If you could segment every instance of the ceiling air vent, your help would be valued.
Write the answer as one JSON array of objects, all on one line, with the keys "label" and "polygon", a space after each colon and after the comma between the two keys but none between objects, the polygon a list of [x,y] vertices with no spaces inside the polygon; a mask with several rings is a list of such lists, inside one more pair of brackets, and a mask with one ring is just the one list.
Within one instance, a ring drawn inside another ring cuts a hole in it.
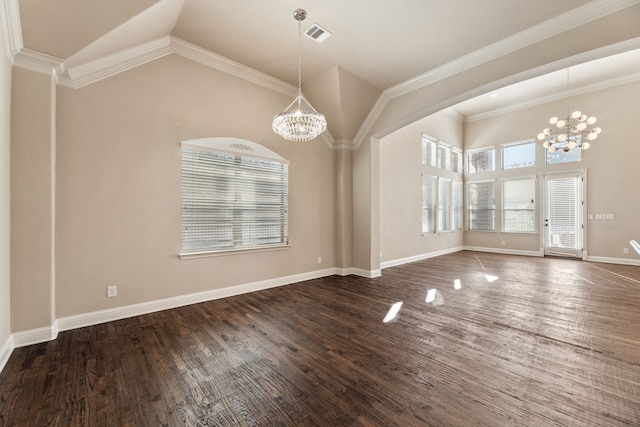
[{"label": "ceiling air vent", "polygon": [[314,23],[310,28],[305,31],[305,35],[319,44],[323,42],[333,34],[316,23]]}]

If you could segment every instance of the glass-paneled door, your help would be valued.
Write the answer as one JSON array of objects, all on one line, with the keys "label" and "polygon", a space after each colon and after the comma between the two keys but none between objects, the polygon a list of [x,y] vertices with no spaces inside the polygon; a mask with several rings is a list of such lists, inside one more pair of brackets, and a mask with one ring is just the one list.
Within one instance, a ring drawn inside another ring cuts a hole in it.
[{"label": "glass-paneled door", "polygon": [[544,200],[545,206],[543,219],[544,239],[544,254],[553,256],[582,257],[583,243],[583,173],[578,172],[545,175],[544,186]]}]

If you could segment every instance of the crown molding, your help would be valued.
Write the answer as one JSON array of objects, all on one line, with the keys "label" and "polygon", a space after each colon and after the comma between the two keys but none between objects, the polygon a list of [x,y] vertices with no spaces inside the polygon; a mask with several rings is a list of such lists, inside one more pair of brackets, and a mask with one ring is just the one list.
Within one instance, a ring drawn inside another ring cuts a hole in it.
[{"label": "crown molding", "polygon": [[213,52],[173,36],[171,36],[171,45],[173,53],[215,69],[283,94],[290,96],[296,96],[297,92],[297,88],[290,84],[237,62],[229,59]]},{"label": "crown molding", "polygon": [[609,1],[594,1],[550,19],[544,22],[461,57],[383,91],[378,100],[361,126],[354,139],[354,146],[359,147],[388,103],[393,99],[418,90],[444,79],[539,42],[608,15],[632,6],[640,2],[639,0],[613,0]]},{"label": "crown molding", "polygon": [[96,82],[168,55],[172,53],[170,37],[166,36],[159,39],[153,40],[133,47],[81,65],[67,69],[67,72],[74,88],[79,88]]},{"label": "crown molding", "polygon": [[600,18],[637,4],[639,0],[613,0],[611,1],[595,1],[567,12],[475,51],[388,89],[389,97],[395,98],[422,88],[438,81],[534,44],[572,29],[589,23]]},{"label": "crown molding", "polygon": [[55,75],[60,74],[60,70],[63,66],[63,61],[62,59],[31,50],[22,48],[13,60],[13,65],[31,71],[48,75]]},{"label": "crown molding", "polygon": [[443,113],[448,116],[461,123],[464,122],[464,116],[454,109],[452,108],[446,108],[442,110]]},{"label": "crown molding", "polygon": [[[288,96],[295,96],[297,88],[288,83],[173,36],[166,36],[78,66],[69,67],[60,59],[23,48],[18,0],[3,0],[0,12],[5,22],[6,49],[11,63],[23,68],[57,77],[57,83],[77,89],[173,53],[202,64]],[[322,137],[329,146],[334,148],[357,149],[371,130],[391,100],[420,89],[459,73],[582,25],[637,4],[640,0],[609,0],[591,2],[487,46],[383,91],[363,122],[352,141],[341,139],[337,141],[327,131]]]},{"label": "crown molding", "polygon": [[336,149],[353,150],[357,148],[353,145],[353,140],[342,138],[334,141],[330,148]]},{"label": "crown molding", "polygon": [[18,1],[19,0],[4,0],[0,8],[0,18],[3,22],[5,45],[6,52],[9,62],[13,65],[14,59],[23,48],[23,43]]},{"label": "crown molding", "polygon": [[564,92],[561,92],[519,103],[467,117],[463,121],[468,123],[506,114],[528,108],[585,94],[614,87],[621,85],[640,81],[640,72],[631,74],[584,86]]},{"label": "crown molding", "polygon": [[392,98],[389,94],[388,90],[384,90],[380,95],[360,127],[353,140],[353,144],[356,150],[361,145],[367,135],[373,127],[376,121]]}]

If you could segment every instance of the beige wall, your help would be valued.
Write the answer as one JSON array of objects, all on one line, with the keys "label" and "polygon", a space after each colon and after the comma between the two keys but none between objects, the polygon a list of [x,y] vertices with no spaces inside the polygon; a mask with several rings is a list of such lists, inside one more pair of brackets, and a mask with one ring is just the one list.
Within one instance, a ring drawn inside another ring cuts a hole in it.
[{"label": "beige wall", "polygon": [[[59,318],[83,313],[336,267],[335,228],[336,171],[334,151],[319,140],[306,143],[288,143],[272,132],[270,124],[273,116],[291,101],[287,97],[180,57],[171,55],[81,89],[58,87],[57,190],[57,264],[56,312]],[[217,136],[236,137],[255,141],[271,149],[290,161],[290,249],[182,260],[177,257],[180,250],[180,140]],[[107,285],[118,285],[118,297],[106,299]]]},{"label": "beige wall", "polygon": [[[635,26],[616,32],[599,31],[603,36],[592,37],[594,25],[577,28],[561,43],[554,37],[461,72],[390,100],[353,152],[331,150],[322,142],[291,144],[271,133],[271,118],[290,102],[291,98],[174,55],[168,56],[80,89],[51,86],[51,77],[15,68],[13,78],[11,157],[11,290],[0,281],[0,297],[11,296],[12,332],[52,326],[54,319],[204,291],[338,267],[368,274],[380,269],[380,249],[386,261],[459,246],[460,232],[428,240],[412,237],[411,246],[392,236],[400,223],[390,203],[395,163],[402,162],[403,150],[393,145],[411,144],[422,131],[457,145],[462,129],[449,118],[430,115],[461,100],[504,84],[566,66],[561,60],[638,36],[640,27]],[[225,135],[257,141],[290,160],[290,249],[184,260],[177,258],[180,247],[180,140]],[[608,149],[595,146],[584,159],[589,172],[589,213],[614,213],[617,220],[588,223],[590,256],[622,257],[620,245],[640,235],[636,225],[637,201],[622,198],[638,177],[634,172],[638,130],[633,101],[639,97],[637,83],[584,97],[582,105],[600,117],[605,133],[599,142],[626,148],[614,159]],[[464,129],[467,147],[509,142],[537,133],[550,114],[547,105],[467,125]],[[499,234],[466,233],[464,244],[498,248]],[[539,235],[510,239],[508,249],[538,250]],[[7,240],[7,207],[0,214],[0,245]],[[358,128],[351,120],[340,130],[346,138]],[[118,298],[106,299],[107,285],[118,285]],[[3,128],[1,152],[7,155],[8,128]],[[0,197],[8,197],[6,177],[0,180]],[[0,314],[0,343],[8,327]],[[7,65],[3,64],[3,88],[8,86]],[[7,95],[0,116],[8,119]],[[0,264],[9,257],[0,255]]]},{"label": "beige wall", "polygon": [[[635,82],[563,100],[465,124],[465,145],[467,149],[495,145],[497,154],[497,165],[501,164],[499,145],[534,137],[545,127],[549,117],[578,109],[590,115],[595,115],[604,133],[583,154],[582,162],[545,166],[545,152],[540,145],[537,150],[536,167],[465,177],[469,180],[506,177],[520,175],[537,175],[539,180],[546,173],[578,170],[583,168],[587,169],[587,187],[586,214],[612,213],[616,217],[612,220],[585,220],[586,236],[585,247],[589,257],[597,257],[638,260],[639,256],[632,250],[627,254],[623,254],[623,248],[629,248],[629,240],[640,238],[640,222],[637,217],[640,210],[640,200],[637,196],[636,187],[640,179],[638,160],[640,156],[638,108],[637,101],[640,97],[640,82]],[[541,246],[540,234],[527,235],[498,233],[472,232],[465,233],[465,245],[510,250],[538,251]],[[497,205],[500,206],[500,185],[497,185]],[[501,222],[500,213],[498,208],[496,222],[498,227]],[[541,208],[540,192],[538,192],[537,207]]]},{"label": "beige wall", "polygon": [[14,67],[12,78],[11,155],[11,300],[12,332],[52,326],[55,317],[52,300],[55,296],[54,281],[54,231],[53,227],[54,211],[54,195],[53,191],[55,158],[53,113],[54,91],[52,77]]},{"label": "beige wall", "polygon": [[[380,237],[381,262],[391,262],[461,247],[463,243],[462,232],[448,232],[432,235],[422,236],[422,180],[421,175],[424,169],[421,163],[422,154],[421,141],[423,133],[462,150],[463,136],[463,126],[461,121],[444,112],[440,112],[418,121],[401,129],[382,139],[380,143]],[[451,179],[462,181],[462,174],[456,174],[450,171],[432,168],[429,173]]]},{"label": "beige wall", "polygon": [[[4,21],[0,19],[0,102],[0,349],[9,339],[11,331],[10,322],[11,311],[10,306],[10,142],[11,134],[10,130],[11,90],[11,65],[5,50],[4,29],[2,28]],[[0,350],[0,360],[3,358]]]},{"label": "beige wall", "polygon": [[[637,38],[640,34],[640,27],[631,19],[622,19],[623,26],[613,24],[621,15],[632,16],[640,9],[640,4],[612,14],[575,28],[568,32],[545,39],[494,59],[487,58],[482,64],[466,69],[448,77],[434,79],[432,83],[410,92],[402,94],[390,100],[367,131],[366,136],[357,142],[360,146],[353,154],[354,239],[353,244],[354,251],[353,262],[355,267],[367,270],[379,268],[379,256],[380,224],[377,220],[379,192],[373,179],[377,179],[380,166],[376,160],[379,156],[377,141],[414,122],[469,98],[530,78],[565,68],[583,60],[595,59],[609,46]],[[436,77],[441,70],[433,70]]]}]

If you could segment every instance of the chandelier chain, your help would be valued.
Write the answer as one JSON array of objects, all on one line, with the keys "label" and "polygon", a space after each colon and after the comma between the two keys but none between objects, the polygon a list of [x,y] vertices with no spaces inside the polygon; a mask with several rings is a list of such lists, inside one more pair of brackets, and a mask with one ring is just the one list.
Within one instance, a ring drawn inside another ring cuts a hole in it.
[{"label": "chandelier chain", "polygon": [[298,92],[296,97],[282,113],[276,115],[273,120],[272,125],[273,131],[287,140],[292,141],[308,141],[315,138],[326,130],[327,123],[324,115],[315,110],[302,94],[302,72],[301,39],[302,31],[301,22],[306,16],[306,11],[302,9],[298,9],[294,11],[293,17],[298,21]]}]

